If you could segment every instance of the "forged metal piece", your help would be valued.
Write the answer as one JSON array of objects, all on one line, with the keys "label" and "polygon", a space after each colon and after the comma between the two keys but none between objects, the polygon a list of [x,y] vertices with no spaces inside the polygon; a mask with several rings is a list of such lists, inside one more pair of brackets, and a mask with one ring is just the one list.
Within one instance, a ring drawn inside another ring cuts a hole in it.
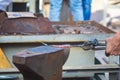
[{"label": "forged metal piece", "polygon": [[51,25],[51,24],[48,19],[41,17],[21,17],[19,18],[9,18],[5,20],[4,21],[1,25],[0,30],[0,34],[3,35],[18,35],[16,34],[23,35],[29,35],[36,34],[34,35],[39,34],[55,34],[55,32]]},{"label": "forged metal piece", "polygon": [[20,71],[23,74],[24,80],[61,80],[62,78],[62,65],[64,64],[68,57],[69,51],[70,50],[65,50],[62,48],[58,48],[47,46],[41,46],[39,47],[31,48],[21,52],[13,56],[13,62],[15,65]]},{"label": "forged metal piece", "polygon": [[49,46],[63,48],[69,48],[76,47],[80,47],[84,50],[105,50],[106,46],[105,42],[100,42],[96,39],[94,39],[90,41],[86,41],[82,43],[72,44],[60,44],[62,45],[58,44],[54,45],[49,45],[43,42],[40,42],[45,46]]}]

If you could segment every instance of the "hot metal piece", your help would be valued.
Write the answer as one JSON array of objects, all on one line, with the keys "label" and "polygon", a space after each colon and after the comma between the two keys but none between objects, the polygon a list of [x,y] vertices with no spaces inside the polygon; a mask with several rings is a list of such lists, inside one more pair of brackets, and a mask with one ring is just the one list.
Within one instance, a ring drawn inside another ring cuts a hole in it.
[{"label": "hot metal piece", "polygon": [[20,71],[23,74],[24,80],[61,80],[62,78],[62,66],[65,62],[68,56],[69,51],[68,49],[68,52],[64,52],[67,50],[61,49],[63,48],[58,48],[47,46],[41,46],[39,47],[28,49],[17,54],[13,56],[13,62],[15,65]]}]

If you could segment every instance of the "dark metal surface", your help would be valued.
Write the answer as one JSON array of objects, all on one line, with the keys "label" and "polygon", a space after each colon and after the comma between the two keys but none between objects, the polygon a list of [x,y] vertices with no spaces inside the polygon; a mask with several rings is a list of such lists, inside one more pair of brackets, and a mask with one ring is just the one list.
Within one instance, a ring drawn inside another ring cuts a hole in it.
[{"label": "dark metal surface", "polygon": [[36,17],[38,18],[32,17],[22,17],[18,18],[9,18],[5,20],[4,21],[1,25],[0,30],[0,34],[3,35],[18,35],[16,34],[26,35],[41,34],[54,34],[55,32],[52,27],[50,21],[49,23],[48,19],[41,17]]},{"label": "dark metal surface", "polygon": [[41,47],[32,48],[28,49],[17,54],[13,56],[13,62],[15,65],[20,71],[23,74],[24,80],[61,80],[62,78],[62,66],[65,62],[68,57],[69,50],[65,50],[61,48],[57,48],[48,46],[39,46]]},{"label": "dark metal surface", "polygon": [[5,11],[0,10],[0,26],[1,28],[1,24],[5,21],[4,20],[8,18],[8,17]]}]

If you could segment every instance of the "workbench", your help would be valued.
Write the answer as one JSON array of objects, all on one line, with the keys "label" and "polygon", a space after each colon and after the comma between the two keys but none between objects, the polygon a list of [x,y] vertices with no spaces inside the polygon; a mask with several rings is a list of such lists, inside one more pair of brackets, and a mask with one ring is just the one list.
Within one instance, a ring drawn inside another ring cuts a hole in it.
[{"label": "workbench", "polygon": [[[24,49],[30,48],[42,45],[41,41],[42,42],[47,43],[54,43],[59,42],[63,43],[68,42],[75,42],[88,41],[94,38],[96,38],[100,41],[104,41],[107,37],[113,36],[113,34],[100,34],[88,35],[90,34],[86,35],[85,34],[71,35],[67,34],[68,35],[42,35],[24,36],[20,36],[22,35],[16,36],[0,36],[0,44],[3,49],[4,49],[4,53],[8,54],[6,55],[10,61],[13,67],[8,69],[9,70],[5,69],[6,70],[2,69],[1,68],[0,72],[12,72],[14,73],[19,72],[14,66],[12,63],[12,56],[16,53]],[[69,71],[80,71],[80,73],[76,73],[76,72],[75,73],[74,75],[69,73],[69,72],[68,73],[67,75],[67,73],[63,73],[63,76],[64,78],[69,77],[80,76],[78,77],[85,76],[84,74],[86,74],[86,76],[91,76],[91,74],[93,75],[92,73],[88,74],[85,73],[88,73],[90,71],[94,73],[109,72],[115,72],[119,69],[119,65],[118,64],[114,64],[98,65],[94,65],[94,60],[93,58],[88,60],[86,63],[88,64],[89,62],[89,64],[87,67],[86,64],[83,64],[83,66],[81,66],[82,64],[80,66],[80,64],[76,62],[76,60],[80,61],[79,57],[78,59],[75,60],[75,62],[74,61],[74,59],[73,59],[69,61],[73,61],[74,62],[71,62],[73,65],[69,66],[67,66],[67,64],[63,66],[63,71],[67,71],[71,70]],[[87,54],[89,55],[94,56],[93,50],[92,53]],[[74,66],[75,63],[76,65],[78,66]],[[88,52],[86,53],[85,51],[86,55]],[[93,65],[91,63],[92,61]],[[67,62],[69,63],[70,63],[70,62]],[[83,71],[83,75],[82,73]]]},{"label": "workbench", "polygon": [[[26,49],[35,47],[40,46],[46,44],[50,45],[53,44],[69,44],[73,43],[76,44],[81,43],[85,41],[90,41],[94,39],[96,39],[100,41],[101,42],[105,42],[105,39],[109,37],[114,35],[114,33],[101,33],[97,34],[54,34],[34,35],[19,35],[0,35],[0,43],[1,49],[2,49],[4,53],[7,57],[12,67],[11,67],[7,69],[3,68],[4,69],[0,69],[0,74],[4,75],[13,74],[18,74],[19,77],[19,69],[18,71],[14,65],[13,66],[12,59],[13,55],[21,51]],[[63,67],[63,78],[67,78],[84,77],[89,77],[93,78],[95,73],[118,73],[119,71],[119,56],[111,56],[109,57],[110,63],[100,64],[95,64],[95,54],[96,54],[94,50],[90,50],[86,51],[79,47],[72,47],[70,50],[70,54],[67,61],[66,62]],[[100,28],[109,32],[109,30],[104,27],[102,27]],[[93,27],[95,24],[94,20],[92,23]],[[95,25],[100,27],[102,25],[97,24]],[[104,51],[101,51],[100,54],[104,53]],[[85,22],[80,22],[78,25],[82,23],[84,23]],[[88,24],[90,24],[89,21]],[[21,79],[21,74],[20,77]],[[76,22],[75,24],[77,24]]]}]

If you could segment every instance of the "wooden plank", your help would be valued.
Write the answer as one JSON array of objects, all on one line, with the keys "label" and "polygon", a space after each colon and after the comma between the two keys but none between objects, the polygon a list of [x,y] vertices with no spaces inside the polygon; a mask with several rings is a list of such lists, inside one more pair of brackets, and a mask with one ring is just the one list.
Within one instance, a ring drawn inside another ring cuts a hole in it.
[{"label": "wooden plank", "polygon": [[8,18],[13,18],[26,17],[35,17],[33,13],[29,12],[7,12]]},{"label": "wooden plank", "polygon": [[11,68],[12,67],[9,62],[7,58],[3,52],[1,48],[0,49],[0,68]]}]

